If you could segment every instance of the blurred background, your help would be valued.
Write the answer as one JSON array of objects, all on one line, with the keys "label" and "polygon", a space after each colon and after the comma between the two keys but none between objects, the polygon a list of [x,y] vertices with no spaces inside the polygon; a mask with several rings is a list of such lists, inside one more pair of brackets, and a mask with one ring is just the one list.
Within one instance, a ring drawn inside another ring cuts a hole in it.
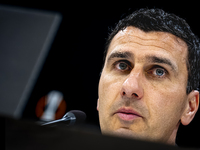
[{"label": "blurred background", "polygon": [[[184,2],[178,3],[166,1],[155,2],[151,1],[127,2],[115,1],[115,3],[99,1],[89,1],[91,2],[83,1],[51,1],[47,2],[39,1],[25,1],[19,0],[17,1],[1,0],[0,4],[25,8],[58,12],[62,15],[62,21],[41,72],[27,103],[22,118],[35,121],[40,120],[41,114],[35,110],[41,101],[53,91],[62,95],[62,101],[65,106],[63,114],[64,113],[74,109],[84,111],[87,115],[87,123],[95,126],[99,128],[98,114],[96,109],[96,105],[98,97],[98,84],[103,62],[104,45],[108,34],[108,27],[114,27],[115,23],[124,15],[140,8],[160,8],[168,12],[173,13],[185,19],[191,27],[192,31],[198,36],[200,36],[200,32],[199,28],[200,24],[199,17],[199,10],[197,2],[193,3]],[[198,112],[195,118],[188,127],[181,126],[178,135],[177,143],[188,146],[193,145],[199,145],[200,128],[199,130],[200,122],[200,113]]]}]

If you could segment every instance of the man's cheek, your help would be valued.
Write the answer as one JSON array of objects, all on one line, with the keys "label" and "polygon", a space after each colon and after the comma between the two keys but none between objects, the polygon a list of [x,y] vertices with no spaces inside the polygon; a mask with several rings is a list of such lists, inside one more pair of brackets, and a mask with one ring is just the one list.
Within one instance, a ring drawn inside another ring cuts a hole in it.
[{"label": "man's cheek", "polygon": [[103,75],[100,80],[99,87],[99,96],[101,96],[102,95],[107,97],[113,95],[115,93],[119,92],[120,87],[121,83],[121,82],[120,78],[118,78],[114,76],[109,75],[105,74],[107,75]]},{"label": "man's cheek", "polygon": [[107,79],[105,76],[101,78],[99,85],[99,109],[106,111],[109,111],[111,106],[112,106],[112,105],[116,100],[119,96],[120,92],[120,87],[121,83],[117,80],[110,78],[107,76]]}]

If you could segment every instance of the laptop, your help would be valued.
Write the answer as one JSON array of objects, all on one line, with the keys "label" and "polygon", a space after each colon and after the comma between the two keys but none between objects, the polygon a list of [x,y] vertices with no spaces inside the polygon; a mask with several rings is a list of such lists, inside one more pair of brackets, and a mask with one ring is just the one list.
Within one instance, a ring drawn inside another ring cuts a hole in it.
[{"label": "laptop", "polygon": [[17,7],[4,5],[0,5],[0,115],[6,116],[18,119],[22,117],[22,114],[25,107],[39,75],[52,44],[62,19],[62,15],[60,13]]}]

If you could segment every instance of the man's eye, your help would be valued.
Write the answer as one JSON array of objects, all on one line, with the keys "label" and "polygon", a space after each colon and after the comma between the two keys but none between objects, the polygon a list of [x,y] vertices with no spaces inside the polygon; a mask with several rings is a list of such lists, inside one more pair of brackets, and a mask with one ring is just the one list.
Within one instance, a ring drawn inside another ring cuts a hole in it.
[{"label": "man's eye", "polygon": [[161,78],[165,77],[165,76],[167,72],[165,69],[161,68],[155,68],[150,71],[154,77],[155,76]]},{"label": "man's eye", "polygon": [[115,65],[115,66],[118,70],[125,71],[129,70],[130,68],[130,67],[127,63],[123,62],[117,62]]},{"label": "man's eye", "polygon": [[126,70],[128,66],[127,64],[123,63],[119,63],[117,66],[118,69],[122,70]]},{"label": "man's eye", "polygon": [[164,69],[156,69],[155,72],[155,74],[159,76],[163,76],[165,73]]}]

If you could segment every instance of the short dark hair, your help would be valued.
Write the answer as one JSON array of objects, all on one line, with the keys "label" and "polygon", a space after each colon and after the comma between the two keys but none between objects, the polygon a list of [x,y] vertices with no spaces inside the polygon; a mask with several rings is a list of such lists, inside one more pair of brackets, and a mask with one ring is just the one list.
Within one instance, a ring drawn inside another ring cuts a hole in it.
[{"label": "short dark hair", "polygon": [[166,12],[161,9],[140,9],[130,14],[118,22],[114,29],[111,29],[111,32],[108,37],[106,42],[104,56],[104,61],[107,54],[108,49],[111,42],[114,37],[120,30],[124,30],[126,27],[131,26],[138,28],[143,31],[146,32],[157,31],[170,33],[180,38],[184,41],[185,41],[188,47],[188,57],[187,61],[188,77],[186,92],[188,94],[193,90],[199,90],[200,74],[200,47],[199,38],[191,31],[190,27],[186,22],[185,20],[173,14],[166,13]]}]

